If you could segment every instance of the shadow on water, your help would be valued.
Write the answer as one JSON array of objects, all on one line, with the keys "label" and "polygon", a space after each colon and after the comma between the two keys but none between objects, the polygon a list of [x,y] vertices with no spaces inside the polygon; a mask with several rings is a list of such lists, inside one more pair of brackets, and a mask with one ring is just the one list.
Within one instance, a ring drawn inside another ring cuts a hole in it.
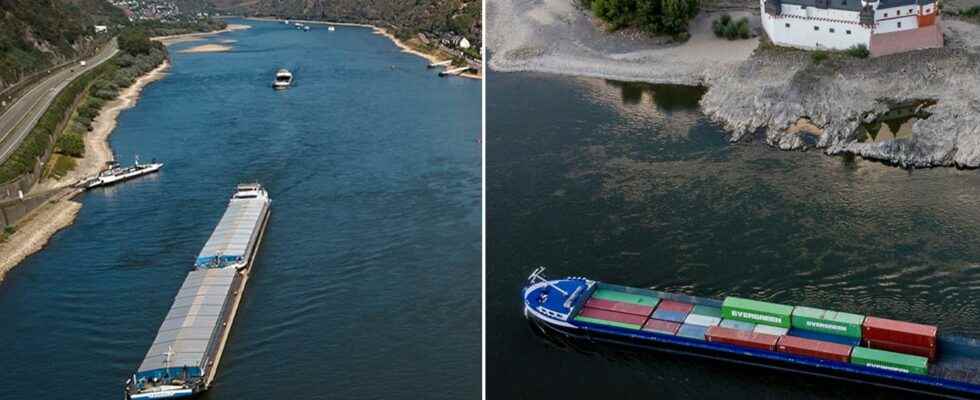
[{"label": "shadow on water", "polygon": [[623,103],[632,105],[641,104],[646,97],[649,103],[661,109],[668,111],[693,110],[698,108],[698,104],[707,89],[699,86],[657,84],[611,80],[605,80],[606,84],[620,89]]}]

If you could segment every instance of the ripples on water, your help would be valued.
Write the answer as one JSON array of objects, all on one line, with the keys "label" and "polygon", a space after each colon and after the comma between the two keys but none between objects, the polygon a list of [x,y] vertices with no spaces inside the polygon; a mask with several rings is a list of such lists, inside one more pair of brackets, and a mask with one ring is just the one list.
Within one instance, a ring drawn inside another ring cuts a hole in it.
[{"label": "ripples on water", "polygon": [[[248,22],[254,29],[223,35],[215,40],[236,39],[231,53],[172,53],[174,67],[166,78],[147,87],[138,105],[122,114],[111,144],[123,163],[130,163],[134,154],[167,162],[160,174],[82,196],[84,206],[75,224],[54,237],[48,247],[11,272],[0,286],[0,344],[2,399],[75,398],[115,398],[144,355],[194,259],[218,221],[235,183],[256,180],[267,186],[273,201],[270,223],[214,387],[203,399],[297,398],[318,399],[472,398],[480,392],[480,143],[480,81],[437,78],[421,58],[401,53],[390,41],[361,28],[316,29],[305,34],[274,23]],[[281,93],[270,89],[274,71],[284,66],[293,70],[298,85]],[[201,43],[178,44],[175,50]]]},{"label": "ripples on water", "polygon": [[[726,133],[696,109],[698,92],[692,89],[533,74],[491,74],[488,82],[487,343],[489,392],[493,398],[565,396],[573,397],[661,395],[665,398],[889,398],[872,390],[767,374],[683,358],[591,347],[574,356],[540,343],[520,315],[519,287],[534,265],[548,265],[550,275],[585,275],[605,281],[713,297],[737,295],[939,324],[945,332],[979,337],[980,249],[975,243],[980,233],[980,179],[975,171],[948,169],[906,171],[863,160],[775,150],[760,142],[728,143]],[[563,380],[562,388],[537,389],[532,382],[551,382],[570,376],[584,376],[580,381]]]}]

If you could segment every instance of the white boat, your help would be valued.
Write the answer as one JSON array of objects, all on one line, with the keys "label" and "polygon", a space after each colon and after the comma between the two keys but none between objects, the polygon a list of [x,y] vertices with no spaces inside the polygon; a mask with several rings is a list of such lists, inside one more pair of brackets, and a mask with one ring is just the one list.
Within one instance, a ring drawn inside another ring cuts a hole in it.
[{"label": "white boat", "polygon": [[89,178],[80,182],[78,186],[88,189],[109,185],[134,178],[140,176],[156,172],[162,168],[163,163],[152,162],[148,164],[141,164],[137,156],[134,165],[124,168],[119,166],[118,162],[113,161],[107,162],[107,168],[102,171],[97,175]]},{"label": "white boat", "polygon": [[284,20],[284,24],[289,25],[290,23],[291,22],[287,19],[288,20]]},{"label": "white boat", "polygon": [[328,31],[335,31],[335,27],[333,26],[329,26],[328,29]]},{"label": "white boat", "polygon": [[288,70],[284,69],[279,69],[276,74],[275,79],[272,86],[276,89],[286,89],[292,84],[293,78],[292,74]]},{"label": "white boat", "polygon": [[306,31],[310,31],[311,27],[310,29],[310,26],[306,25],[307,26],[303,26],[303,30]]}]

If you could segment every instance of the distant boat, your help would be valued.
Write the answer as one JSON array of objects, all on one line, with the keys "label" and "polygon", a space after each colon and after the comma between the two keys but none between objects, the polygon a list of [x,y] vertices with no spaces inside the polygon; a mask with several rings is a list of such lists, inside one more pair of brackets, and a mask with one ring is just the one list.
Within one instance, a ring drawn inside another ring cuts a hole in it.
[{"label": "distant boat", "polygon": [[285,89],[292,85],[293,78],[292,73],[285,69],[279,69],[276,74],[275,79],[273,83],[273,87],[278,90],[281,89]]},{"label": "distant boat", "polygon": [[303,29],[305,31],[310,31],[311,27],[310,29],[310,26],[306,25],[308,26],[304,26]]},{"label": "distant boat", "polygon": [[287,19],[288,20],[284,20],[284,24],[289,25],[290,23],[291,22]]},{"label": "distant boat", "polygon": [[335,31],[335,27],[333,26],[329,26],[328,29],[328,31]]}]

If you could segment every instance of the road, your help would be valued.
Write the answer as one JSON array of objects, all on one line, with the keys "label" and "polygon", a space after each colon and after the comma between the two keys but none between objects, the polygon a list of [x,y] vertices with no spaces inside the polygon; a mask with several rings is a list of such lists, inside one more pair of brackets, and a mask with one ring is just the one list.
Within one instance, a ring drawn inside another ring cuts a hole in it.
[{"label": "road", "polygon": [[30,132],[57,95],[72,81],[85,72],[99,65],[118,53],[118,48],[114,39],[96,55],[86,60],[86,67],[77,66],[65,68],[46,78],[18,98],[0,117],[0,164],[5,162]]}]

